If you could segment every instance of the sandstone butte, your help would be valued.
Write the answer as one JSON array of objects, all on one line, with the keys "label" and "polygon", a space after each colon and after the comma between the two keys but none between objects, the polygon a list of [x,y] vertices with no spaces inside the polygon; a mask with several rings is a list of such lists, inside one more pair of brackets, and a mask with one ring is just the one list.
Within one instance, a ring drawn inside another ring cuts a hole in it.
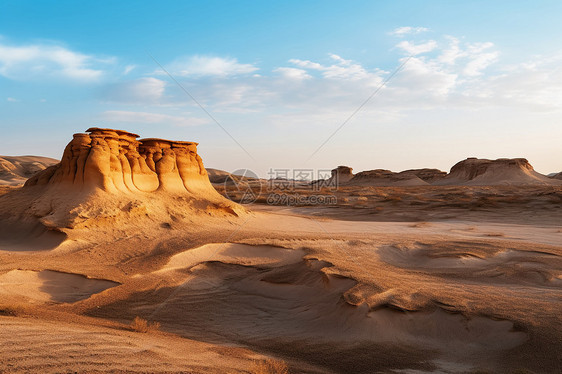
[{"label": "sandstone butte", "polygon": [[197,153],[198,143],[149,138],[137,140],[139,135],[120,130],[90,128],[84,133],[74,134],[72,141],[66,146],[60,163],[50,167],[31,178],[25,183],[25,187],[40,185],[55,185],[72,186],[72,188],[98,188],[107,192],[142,192],[165,191],[175,193],[210,193],[208,177],[201,158]]},{"label": "sandstone butte", "polygon": [[504,158],[493,160],[473,158],[469,158],[459,162],[452,167],[449,174],[444,178],[433,184],[438,185],[559,185],[559,182],[537,172],[534,169],[527,159],[521,158],[516,158],[512,159]]},{"label": "sandstone butte", "polygon": [[0,218],[5,219],[6,224],[0,231],[12,230],[8,227],[24,227],[25,222],[32,226],[36,221],[42,228],[66,232],[70,229],[100,227],[110,228],[149,225],[155,222],[167,225],[171,222],[198,225],[213,217],[232,218],[248,213],[244,208],[220,195],[211,184],[201,158],[196,151],[198,143],[150,138],[140,140],[138,135],[126,131],[100,128],[90,128],[84,133],[75,134],[65,149],[60,163],[49,167],[29,179],[21,189],[11,192],[0,197]]}]

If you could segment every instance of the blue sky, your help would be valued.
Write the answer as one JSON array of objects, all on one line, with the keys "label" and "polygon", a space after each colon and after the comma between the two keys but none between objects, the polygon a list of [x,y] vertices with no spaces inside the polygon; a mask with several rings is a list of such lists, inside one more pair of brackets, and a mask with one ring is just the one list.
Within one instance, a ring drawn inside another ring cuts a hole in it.
[{"label": "blue sky", "polygon": [[[0,1],[0,155],[36,154],[59,158],[72,133],[83,131],[91,125],[129,130],[145,136],[197,141],[206,166],[230,170],[247,167],[264,176],[270,168],[301,168],[328,169],[344,163],[357,171],[379,168],[395,170],[432,166],[446,170],[464,157],[527,157],[539,172],[562,171],[562,47],[561,2],[467,1],[282,1],[154,1]],[[405,61],[405,65],[358,113],[311,158],[312,153]],[[194,103],[158,64],[162,65],[245,149],[241,149],[201,108]]]}]

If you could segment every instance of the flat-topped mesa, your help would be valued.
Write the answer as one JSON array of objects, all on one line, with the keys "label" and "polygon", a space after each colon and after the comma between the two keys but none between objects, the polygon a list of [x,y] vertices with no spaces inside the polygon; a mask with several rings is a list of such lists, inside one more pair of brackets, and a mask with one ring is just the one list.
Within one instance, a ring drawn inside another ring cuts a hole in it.
[{"label": "flat-topped mesa", "polygon": [[520,171],[534,171],[534,169],[527,159],[523,158],[513,158],[515,159],[501,158],[496,160],[482,159],[472,157],[459,162],[452,167],[449,174],[456,174],[460,177],[464,177],[468,180],[472,180],[477,177],[487,172],[491,169],[498,169]]},{"label": "flat-topped mesa", "polygon": [[473,158],[469,158],[459,162],[452,167],[449,174],[444,178],[439,180],[434,183],[436,185],[534,185],[539,184],[541,185],[558,184],[556,180],[551,179],[535,171],[529,162],[523,158],[502,158],[494,160]]},{"label": "flat-topped mesa", "polygon": [[198,143],[151,138],[137,140],[139,135],[124,131],[94,127],[74,135],[72,140],[65,149],[60,163],[47,169],[27,181],[25,186],[44,185],[52,185],[71,186],[83,188],[98,188],[107,192],[142,192],[165,191],[176,193],[189,192],[199,192],[203,189],[212,189],[201,158],[197,153]]}]

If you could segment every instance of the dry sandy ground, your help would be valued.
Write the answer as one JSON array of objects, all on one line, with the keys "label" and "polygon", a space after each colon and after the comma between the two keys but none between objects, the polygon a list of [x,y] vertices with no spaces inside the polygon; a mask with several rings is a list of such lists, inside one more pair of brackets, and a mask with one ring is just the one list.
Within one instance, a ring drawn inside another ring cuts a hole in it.
[{"label": "dry sandy ground", "polygon": [[[436,190],[356,190],[339,193],[347,199],[335,207],[282,208],[263,205],[251,206],[254,212],[223,224],[211,223],[201,226],[176,222],[154,222],[150,231],[130,233],[123,227],[105,226],[97,231],[79,228],[70,239],[39,251],[29,251],[25,244],[0,246],[0,372],[216,372],[245,373],[259,372],[255,362],[271,357],[285,361],[293,373],[562,373],[562,239],[560,190],[493,190],[444,187]],[[136,315],[161,324],[159,331],[144,333],[130,331],[127,327]]]}]

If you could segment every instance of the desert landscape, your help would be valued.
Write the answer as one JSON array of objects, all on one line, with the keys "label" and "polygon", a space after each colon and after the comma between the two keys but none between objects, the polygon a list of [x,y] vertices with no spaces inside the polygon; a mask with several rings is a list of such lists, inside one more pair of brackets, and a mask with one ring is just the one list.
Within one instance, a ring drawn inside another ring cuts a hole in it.
[{"label": "desert landscape", "polygon": [[388,1],[286,0],[282,1],[166,0],[74,1],[0,0],[0,374],[562,374],[562,45],[561,0],[537,0],[532,2],[413,0]]},{"label": "desert landscape", "polygon": [[[10,166],[0,200],[0,337],[0,371],[8,373],[30,372],[273,373],[494,373],[555,373],[561,369],[562,325],[562,181],[537,174],[526,160],[464,160],[446,173],[428,169],[398,173],[377,170],[353,174],[351,167],[334,168],[330,180],[308,182],[294,181],[293,195],[333,194],[338,202],[328,205],[268,204],[268,195],[280,193],[268,180],[238,177],[213,169],[210,181],[194,142],[144,139],[126,131],[92,128],[74,135],[57,164],[35,157],[2,157],[26,170],[29,159],[39,171],[20,186],[12,182],[21,169]],[[245,192],[241,186],[264,189],[254,203],[242,205],[223,197]]]}]

